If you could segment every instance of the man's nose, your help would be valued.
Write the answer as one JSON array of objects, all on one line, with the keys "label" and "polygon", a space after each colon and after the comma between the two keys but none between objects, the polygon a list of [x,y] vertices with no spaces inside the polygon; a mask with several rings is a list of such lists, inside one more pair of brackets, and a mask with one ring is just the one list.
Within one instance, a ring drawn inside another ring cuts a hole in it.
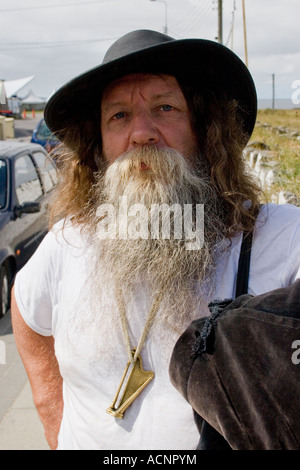
[{"label": "man's nose", "polygon": [[158,143],[159,139],[159,132],[156,126],[152,117],[148,115],[140,114],[132,118],[131,126],[130,144],[133,146],[142,145],[152,145]]}]

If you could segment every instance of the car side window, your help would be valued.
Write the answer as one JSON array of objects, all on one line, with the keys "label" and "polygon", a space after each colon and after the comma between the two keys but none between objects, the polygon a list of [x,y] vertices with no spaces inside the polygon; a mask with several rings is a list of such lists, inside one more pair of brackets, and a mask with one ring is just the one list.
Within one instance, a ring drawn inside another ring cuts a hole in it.
[{"label": "car side window", "polygon": [[7,166],[5,161],[4,160],[0,160],[0,209],[2,209],[6,206],[7,192]]},{"label": "car side window", "polygon": [[42,120],[38,128],[38,130],[36,136],[39,139],[43,139],[41,140],[48,139],[51,137],[51,132],[46,124],[44,120]]},{"label": "car side window", "polygon": [[40,172],[42,177],[45,192],[49,192],[53,189],[57,182],[57,174],[56,169],[51,159],[47,155],[42,152],[34,152],[33,157]]},{"label": "car side window", "polygon": [[23,155],[18,158],[15,162],[15,185],[17,198],[20,205],[21,205],[25,202],[33,202],[38,200],[43,194],[41,183],[35,167],[31,158],[29,155]]}]

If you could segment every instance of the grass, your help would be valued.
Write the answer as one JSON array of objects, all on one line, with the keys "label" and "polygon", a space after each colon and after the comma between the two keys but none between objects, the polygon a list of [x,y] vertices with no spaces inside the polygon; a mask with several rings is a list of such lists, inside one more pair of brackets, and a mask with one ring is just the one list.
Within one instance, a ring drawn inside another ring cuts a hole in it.
[{"label": "grass", "polygon": [[[267,109],[258,111],[257,122],[253,133],[251,137],[251,141],[259,141],[267,144],[271,151],[275,152],[277,156],[278,167],[276,179],[273,188],[274,192],[287,191],[291,192],[296,195],[299,200],[300,196],[300,140],[297,139],[297,136],[291,136],[292,131],[300,134],[300,109],[284,110],[278,110]],[[289,129],[289,133],[279,133],[277,127]]]},{"label": "grass", "polygon": [[262,110],[258,110],[257,122],[262,123],[268,123],[274,126],[280,126],[287,127],[293,130],[300,132],[300,108],[293,109],[287,110],[268,109]]}]

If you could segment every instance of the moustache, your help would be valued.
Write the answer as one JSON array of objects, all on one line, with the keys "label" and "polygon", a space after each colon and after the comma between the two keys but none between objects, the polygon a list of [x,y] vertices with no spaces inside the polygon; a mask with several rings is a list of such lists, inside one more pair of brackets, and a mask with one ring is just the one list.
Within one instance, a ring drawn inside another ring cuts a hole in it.
[{"label": "moustache", "polygon": [[120,181],[126,181],[132,178],[137,178],[160,181],[166,184],[176,181],[181,181],[187,173],[193,171],[193,169],[188,161],[184,156],[174,149],[168,148],[159,149],[153,146],[143,146],[125,153],[113,162],[106,170],[106,179],[108,180],[113,177],[118,173]]}]

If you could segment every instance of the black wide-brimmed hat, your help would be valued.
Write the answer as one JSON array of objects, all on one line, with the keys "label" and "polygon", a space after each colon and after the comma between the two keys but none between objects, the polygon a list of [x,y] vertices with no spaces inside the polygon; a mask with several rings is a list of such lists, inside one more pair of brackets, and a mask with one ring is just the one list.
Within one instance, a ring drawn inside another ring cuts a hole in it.
[{"label": "black wide-brimmed hat", "polygon": [[176,40],[168,36],[155,31],[147,30],[138,30],[129,33],[117,40],[108,50],[101,65],[94,68],[68,82],[51,96],[46,106],[44,114],[47,125],[63,141],[64,129],[76,126],[76,122],[87,113],[87,108],[91,110],[99,104],[99,98],[105,86],[112,81],[122,76],[134,73],[161,73],[181,77],[187,77],[204,92],[208,89],[215,91],[229,99],[236,99],[239,104],[243,125],[243,129],[250,137],[255,124],[257,109],[257,100],[254,82],[245,64],[228,48],[216,42],[202,39],[188,39]]}]

